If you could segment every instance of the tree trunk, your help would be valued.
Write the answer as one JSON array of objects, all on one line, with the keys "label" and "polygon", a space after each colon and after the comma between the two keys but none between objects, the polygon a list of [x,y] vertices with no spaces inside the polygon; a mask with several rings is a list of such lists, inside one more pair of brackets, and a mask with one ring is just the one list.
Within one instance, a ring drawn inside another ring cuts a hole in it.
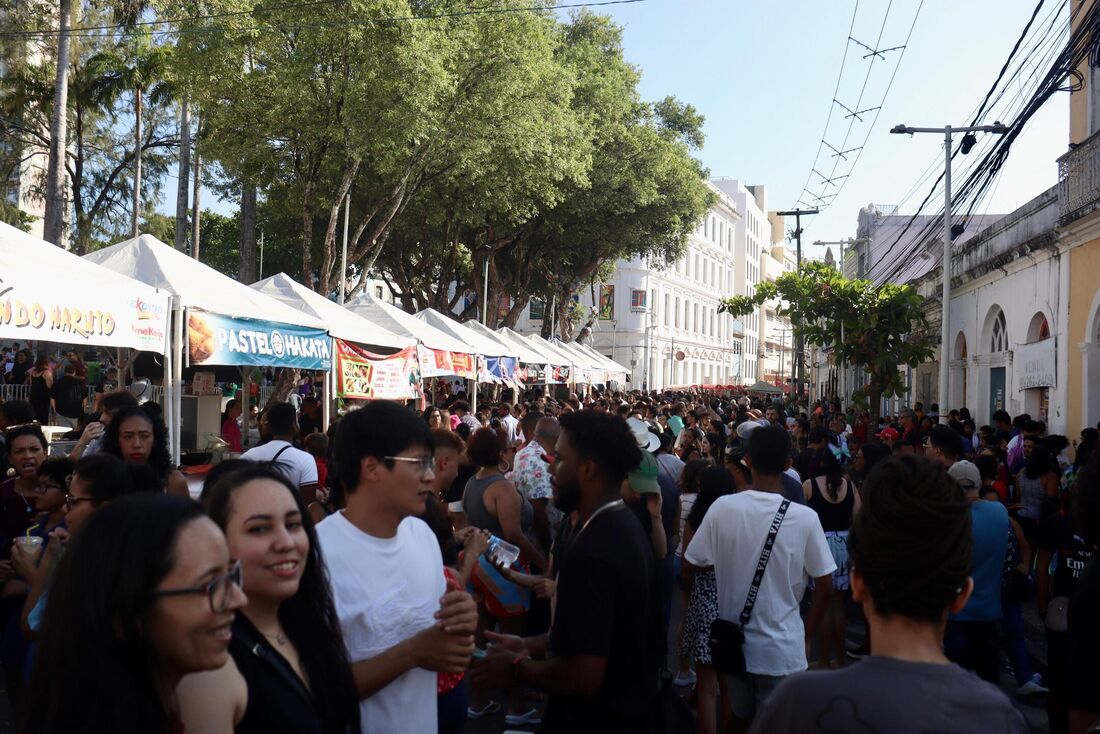
[{"label": "tree trunk", "polygon": [[306,181],[303,186],[302,219],[301,223],[302,229],[302,259],[301,282],[308,287],[314,289],[312,274],[312,247],[313,239],[314,189],[312,181]]},{"label": "tree trunk", "polygon": [[139,85],[135,90],[134,106],[135,122],[134,140],[135,144],[134,167],[133,202],[131,237],[139,237],[140,231],[141,190],[142,180],[142,144],[143,134],[142,125],[143,103],[143,90]]},{"label": "tree trunk", "polygon": [[239,278],[242,283],[251,284],[257,280],[256,214],[256,203],[257,193],[256,186],[249,182],[243,182],[242,186],[240,210]]},{"label": "tree trunk", "polygon": [[66,204],[64,192],[65,160],[67,145],[68,80],[69,74],[71,0],[59,0],[59,29],[54,97],[50,128],[50,145],[46,187],[44,227],[44,239],[56,245],[62,245],[63,238]]},{"label": "tree trunk", "polygon": [[193,259],[200,260],[201,213],[200,203],[202,183],[201,176],[201,157],[198,147],[198,134],[201,129],[201,117],[199,117],[196,126],[196,135],[193,165],[193,194],[191,232],[191,251]]},{"label": "tree trunk", "polygon": [[175,231],[174,248],[181,251],[185,250],[187,239],[188,202],[190,167],[190,109],[188,97],[184,95],[181,105],[180,140]]}]

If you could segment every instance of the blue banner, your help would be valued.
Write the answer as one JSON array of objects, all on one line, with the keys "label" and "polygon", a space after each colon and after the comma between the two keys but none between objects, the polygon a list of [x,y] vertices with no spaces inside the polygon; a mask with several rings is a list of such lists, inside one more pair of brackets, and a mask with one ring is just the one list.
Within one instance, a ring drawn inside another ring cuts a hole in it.
[{"label": "blue banner", "polygon": [[190,365],[240,365],[282,367],[326,371],[330,369],[332,363],[331,340],[325,330],[271,322],[239,318],[189,310],[187,314],[187,352]]},{"label": "blue banner", "polygon": [[495,378],[502,381],[512,381],[516,379],[516,371],[518,366],[518,362],[515,358],[509,357],[485,357],[488,372]]}]

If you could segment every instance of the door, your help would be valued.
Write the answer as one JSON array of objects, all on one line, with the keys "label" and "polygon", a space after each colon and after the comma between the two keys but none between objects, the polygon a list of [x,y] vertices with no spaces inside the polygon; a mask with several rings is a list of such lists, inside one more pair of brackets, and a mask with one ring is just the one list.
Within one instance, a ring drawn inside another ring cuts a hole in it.
[{"label": "door", "polygon": [[1006,367],[996,367],[990,369],[990,421],[992,424],[992,413],[1004,409],[1005,401],[1005,389]]}]

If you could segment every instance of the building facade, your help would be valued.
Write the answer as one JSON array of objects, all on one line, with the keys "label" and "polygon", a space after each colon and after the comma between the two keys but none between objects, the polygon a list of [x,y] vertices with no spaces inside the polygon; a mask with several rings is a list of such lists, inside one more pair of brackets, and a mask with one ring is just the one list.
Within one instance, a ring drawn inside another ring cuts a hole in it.
[{"label": "building facade", "polygon": [[[672,386],[715,384],[752,384],[759,370],[760,313],[738,318],[717,312],[721,300],[733,295],[751,295],[760,278],[760,254],[771,237],[766,208],[765,190],[762,186],[746,187],[737,182],[724,180],[709,183],[718,200],[691,235],[684,256],[666,268],[641,258],[617,262],[613,278],[578,296],[582,306],[597,311],[590,345],[626,368],[631,388],[661,389]],[[535,301],[524,311],[515,328],[522,333],[534,333],[540,330],[546,313],[545,304]]]}]

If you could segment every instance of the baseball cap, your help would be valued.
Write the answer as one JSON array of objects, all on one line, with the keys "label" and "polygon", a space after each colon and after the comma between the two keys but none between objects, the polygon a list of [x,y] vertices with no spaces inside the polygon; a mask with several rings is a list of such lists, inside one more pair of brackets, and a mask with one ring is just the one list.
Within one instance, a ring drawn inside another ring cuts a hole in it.
[{"label": "baseball cap", "polygon": [[743,422],[737,426],[736,431],[737,435],[742,441],[746,441],[754,430],[762,426],[761,424],[751,420]]},{"label": "baseball cap", "polygon": [[638,494],[650,493],[659,493],[660,489],[658,481],[658,465],[654,455],[643,450],[641,461],[637,469],[628,475],[629,486]]},{"label": "baseball cap", "polygon": [[982,482],[980,472],[976,465],[969,461],[963,460],[954,463],[948,470],[948,474],[966,491],[977,491],[982,487]]},{"label": "baseball cap", "polygon": [[899,437],[899,434],[897,430],[891,427],[887,427],[875,435],[880,439],[896,441]]},{"label": "baseball cap", "polygon": [[660,447],[661,443],[660,438],[649,430],[648,424],[641,420],[636,418],[628,418],[627,423],[639,447],[645,452],[651,453],[656,451]]}]

